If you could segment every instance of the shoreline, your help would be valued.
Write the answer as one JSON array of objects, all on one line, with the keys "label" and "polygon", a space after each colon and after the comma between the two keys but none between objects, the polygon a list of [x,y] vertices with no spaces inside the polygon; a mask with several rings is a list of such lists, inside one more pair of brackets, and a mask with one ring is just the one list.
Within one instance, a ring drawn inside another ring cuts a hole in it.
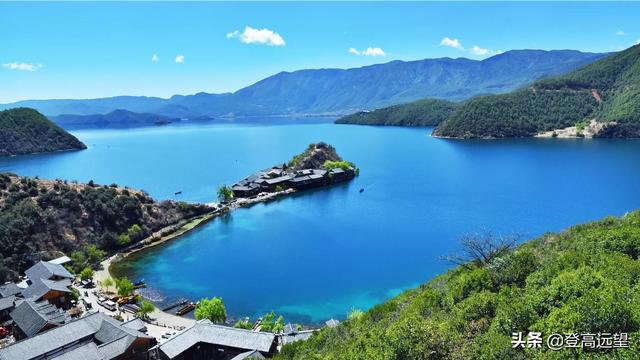
[{"label": "shoreline", "polygon": [[[170,225],[155,232],[150,236],[140,241],[143,245],[142,246],[114,253],[101,262],[102,269],[95,272],[94,279],[96,283],[104,281],[107,277],[116,278],[112,267],[124,260],[129,256],[179,238],[220,216],[223,216],[238,208],[247,208],[260,203],[265,203],[276,200],[283,197],[297,193],[295,189],[287,189],[287,190],[259,195],[252,198],[243,198],[233,201],[229,204],[219,209],[214,203],[207,204],[215,209],[208,213],[191,218],[177,224]],[[151,315],[159,327],[161,322],[168,328],[185,327],[195,323],[195,320],[187,317],[172,314],[161,310],[158,306]],[[161,236],[158,240],[152,241],[157,235]],[[172,229],[172,231],[163,235],[162,234]]]},{"label": "shoreline", "polygon": [[218,217],[228,214],[232,211],[239,208],[248,208],[259,203],[266,203],[277,199],[287,195],[292,195],[298,191],[291,189],[278,192],[267,193],[264,195],[258,195],[252,198],[243,198],[236,200],[220,208],[217,207],[217,203],[207,203],[207,205],[213,208],[210,212],[187,219],[160,229],[155,232],[151,235],[130,246],[130,250],[124,249],[113,254],[110,258],[115,257],[120,258],[116,262],[128,256],[166,243],[180,237]]}]

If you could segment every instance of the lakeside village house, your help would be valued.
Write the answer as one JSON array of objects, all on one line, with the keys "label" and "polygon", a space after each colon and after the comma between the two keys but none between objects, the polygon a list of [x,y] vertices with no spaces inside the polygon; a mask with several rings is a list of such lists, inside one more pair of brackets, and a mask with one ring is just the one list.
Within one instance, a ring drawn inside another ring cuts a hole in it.
[{"label": "lakeside village house", "polygon": [[[277,334],[252,330],[247,330],[213,324],[207,320],[201,320],[160,344],[153,336],[148,335],[145,323],[136,318],[123,323],[104,313],[93,311],[85,312],[82,317],[72,318],[71,285],[74,278],[62,265],[70,259],[62,259],[58,259],[47,262],[38,262],[26,271],[27,279],[19,284],[9,283],[0,286],[0,323],[3,328],[9,328],[16,342],[3,344],[0,339],[0,360],[27,360],[44,359],[67,360],[104,360],[108,359],[123,360],[174,360],[191,359],[224,360],[263,359],[273,357],[283,345],[309,338],[315,330],[298,330],[293,324],[287,324],[283,333]],[[332,319],[326,322],[326,327],[335,327],[339,322]]]},{"label": "lakeside village house", "polygon": [[273,192],[279,189],[283,190],[288,189],[303,190],[330,185],[352,179],[355,175],[355,169],[347,169],[337,168],[329,170],[321,169],[305,169],[293,171],[289,171],[286,164],[281,164],[258,172],[250,176],[235,184],[231,188],[236,198],[246,198],[254,196],[262,192]]}]

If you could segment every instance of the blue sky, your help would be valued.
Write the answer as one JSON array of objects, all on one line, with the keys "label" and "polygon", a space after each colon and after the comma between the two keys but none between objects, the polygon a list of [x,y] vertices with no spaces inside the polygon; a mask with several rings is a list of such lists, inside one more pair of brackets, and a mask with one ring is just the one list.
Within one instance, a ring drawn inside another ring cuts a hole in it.
[{"label": "blue sky", "polygon": [[141,95],[166,97],[176,94],[234,91],[280,71],[327,67],[349,68],[396,60],[411,60],[440,57],[464,57],[482,59],[500,51],[515,49],[572,49],[597,52],[618,51],[640,40],[640,3],[550,3],[463,2],[443,3],[324,2],[320,3],[265,2],[253,3],[152,3],[148,2],[126,3],[64,3],[0,2],[0,103],[26,99],[69,98],[88,98],[119,95]]}]

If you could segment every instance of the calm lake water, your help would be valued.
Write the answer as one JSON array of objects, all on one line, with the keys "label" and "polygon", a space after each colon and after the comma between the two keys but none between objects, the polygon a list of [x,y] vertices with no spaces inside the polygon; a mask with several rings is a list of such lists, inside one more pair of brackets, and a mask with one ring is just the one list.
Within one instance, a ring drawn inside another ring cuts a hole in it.
[{"label": "calm lake water", "polygon": [[288,321],[315,323],[332,317],[344,318],[351,308],[367,309],[446,270],[449,265],[438,258],[454,251],[462,234],[488,228],[496,233],[519,233],[528,238],[608,215],[621,215],[640,206],[640,141],[536,139],[489,141],[456,141],[430,138],[430,129],[391,128],[337,125],[319,121],[300,125],[280,120],[277,124],[187,124],[123,130],[74,131],[89,147],[86,151],[0,159],[0,170],[26,175],[121,184],[144,189],[156,198],[206,202],[214,201],[217,185],[230,184],[257,170],[288,160],[312,142],[325,141],[334,145],[343,157],[356,163],[361,169],[360,176],[350,183],[311,192],[233,212],[229,218],[217,219],[180,239],[143,253],[126,269],[132,278],[145,278],[150,287],[145,294],[162,305],[183,297],[196,300],[202,297],[222,296],[232,316],[255,316],[271,310],[284,314]]}]

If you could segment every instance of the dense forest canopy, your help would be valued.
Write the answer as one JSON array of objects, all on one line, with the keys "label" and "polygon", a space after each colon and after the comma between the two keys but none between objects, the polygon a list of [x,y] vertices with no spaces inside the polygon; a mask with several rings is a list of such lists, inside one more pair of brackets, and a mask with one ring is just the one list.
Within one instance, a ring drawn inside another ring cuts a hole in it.
[{"label": "dense forest canopy", "polygon": [[0,111],[0,156],[6,156],[79,149],[85,149],[86,147],[82,142],[52,122],[44,116],[35,110],[27,108],[17,108],[13,109]]},{"label": "dense forest canopy", "polygon": [[144,192],[120,187],[116,185],[102,186],[93,183],[81,184],[58,180],[43,180],[35,178],[20,177],[7,173],[0,173],[0,282],[13,279],[37,260],[51,258],[62,252],[69,254],[77,250],[86,250],[88,246],[93,246],[82,256],[91,256],[96,250],[109,251],[124,247],[162,228],[176,223],[183,219],[201,214],[209,210],[206,206],[169,201],[157,202]]},{"label": "dense forest canopy", "polygon": [[458,105],[457,103],[445,100],[433,99],[425,99],[414,102],[383,108],[368,112],[360,112],[342,117],[335,122],[339,124],[381,125],[388,126],[410,126],[414,127],[423,126],[437,126],[451,115]]},{"label": "dense forest canopy", "polygon": [[[354,311],[347,321],[332,329],[326,328],[313,335],[309,340],[285,346],[278,359],[349,359],[353,360],[400,359],[406,360],[441,359],[570,359],[581,357],[593,359],[636,359],[640,327],[640,210],[619,218],[609,217],[597,222],[576,226],[562,233],[550,234],[524,244],[495,258],[484,261],[472,261],[457,267],[419,287],[408,291],[363,313]],[[541,332],[544,339],[551,334],[593,334],[594,338],[626,332],[629,338],[629,348],[597,349],[582,347],[554,351],[544,346],[540,348],[513,348],[511,341],[513,332],[522,332],[526,339],[528,332]]]}]

